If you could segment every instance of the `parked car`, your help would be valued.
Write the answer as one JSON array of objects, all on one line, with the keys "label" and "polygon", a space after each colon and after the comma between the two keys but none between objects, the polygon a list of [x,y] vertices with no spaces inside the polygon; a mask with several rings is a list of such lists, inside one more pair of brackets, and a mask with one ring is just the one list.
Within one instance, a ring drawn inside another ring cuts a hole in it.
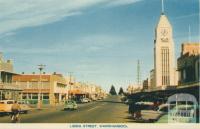
[{"label": "parked car", "polygon": [[162,115],[167,114],[168,110],[168,104],[164,104],[160,105],[157,109],[153,109],[147,110],[149,109],[143,110],[141,110],[141,116],[142,120],[152,122],[157,121]]},{"label": "parked car", "polygon": [[69,110],[67,109],[74,110],[78,108],[78,106],[76,102],[72,100],[67,100],[69,101],[65,101],[64,106],[64,110]]},{"label": "parked car", "polygon": [[92,100],[88,98],[84,98],[88,100],[88,102],[91,102]]},{"label": "parked car", "polygon": [[88,103],[90,101],[86,98],[82,98],[81,101],[83,103]]},{"label": "parked car", "polygon": [[30,106],[27,105],[30,104],[25,101],[21,100],[22,101],[18,101],[18,104],[20,104],[21,111],[19,112],[23,113],[27,113],[31,110]]},{"label": "parked car", "polygon": [[98,98],[94,97],[93,96],[92,101],[96,101],[97,99]]},{"label": "parked car", "polygon": [[1,100],[0,103],[0,114],[2,114],[2,115],[11,113],[11,108],[14,103],[14,100]]},{"label": "parked car", "polygon": [[[12,105],[13,105],[15,100],[1,100],[0,103],[0,114],[7,114],[11,113],[11,111]],[[29,112],[31,108],[24,102],[26,101],[18,101],[17,103],[19,104],[21,109],[20,112],[21,113],[28,113],[28,110]]]}]

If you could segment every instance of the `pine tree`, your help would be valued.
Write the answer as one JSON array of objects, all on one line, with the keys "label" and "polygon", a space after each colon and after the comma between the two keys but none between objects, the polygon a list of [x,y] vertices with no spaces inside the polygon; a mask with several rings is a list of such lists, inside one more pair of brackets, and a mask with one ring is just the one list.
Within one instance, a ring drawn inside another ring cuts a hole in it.
[{"label": "pine tree", "polygon": [[118,94],[121,95],[125,94],[124,93],[123,88],[121,86]]},{"label": "pine tree", "polygon": [[114,86],[112,85],[109,93],[112,95],[117,95],[116,91]]}]

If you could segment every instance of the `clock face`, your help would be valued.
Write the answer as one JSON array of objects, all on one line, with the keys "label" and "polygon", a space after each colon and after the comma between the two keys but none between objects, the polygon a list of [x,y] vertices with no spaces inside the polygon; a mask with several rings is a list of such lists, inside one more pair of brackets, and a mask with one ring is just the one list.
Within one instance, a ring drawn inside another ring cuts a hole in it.
[{"label": "clock face", "polygon": [[161,41],[164,42],[168,42],[169,38],[168,40],[168,30],[166,28],[162,28],[160,32],[161,34]]},{"label": "clock face", "polygon": [[161,31],[161,35],[165,37],[165,35],[166,37],[168,33],[167,29],[162,29]]}]

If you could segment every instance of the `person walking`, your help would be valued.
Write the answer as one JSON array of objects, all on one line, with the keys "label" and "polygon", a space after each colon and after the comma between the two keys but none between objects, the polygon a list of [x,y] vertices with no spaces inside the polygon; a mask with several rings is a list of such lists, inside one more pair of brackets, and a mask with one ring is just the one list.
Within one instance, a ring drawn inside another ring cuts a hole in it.
[{"label": "person walking", "polygon": [[18,105],[17,101],[14,101],[14,103],[11,108],[11,113],[12,111],[11,115],[11,119],[13,123],[19,122],[19,115],[21,108],[19,104]]}]

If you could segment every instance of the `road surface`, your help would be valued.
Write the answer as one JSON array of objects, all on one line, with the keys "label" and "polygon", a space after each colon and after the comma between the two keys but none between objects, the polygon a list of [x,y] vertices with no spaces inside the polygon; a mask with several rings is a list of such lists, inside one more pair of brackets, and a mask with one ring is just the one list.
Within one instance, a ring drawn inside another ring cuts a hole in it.
[{"label": "road surface", "polygon": [[[77,106],[79,106],[77,110],[71,111],[64,111],[61,107],[57,108],[45,109],[39,110],[35,109],[31,111],[27,114],[22,114],[20,115],[21,119],[21,123],[125,123],[129,122],[129,119],[127,119],[128,115],[127,110],[128,112],[128,106],[120,102],[120,97],[118,96],[109,96],[109,97],[103,100],[84,104],[80,104]],[[2,116],[4,117],[0,117],[0,123],[10,123],[10,117],[8,116]]]}]

